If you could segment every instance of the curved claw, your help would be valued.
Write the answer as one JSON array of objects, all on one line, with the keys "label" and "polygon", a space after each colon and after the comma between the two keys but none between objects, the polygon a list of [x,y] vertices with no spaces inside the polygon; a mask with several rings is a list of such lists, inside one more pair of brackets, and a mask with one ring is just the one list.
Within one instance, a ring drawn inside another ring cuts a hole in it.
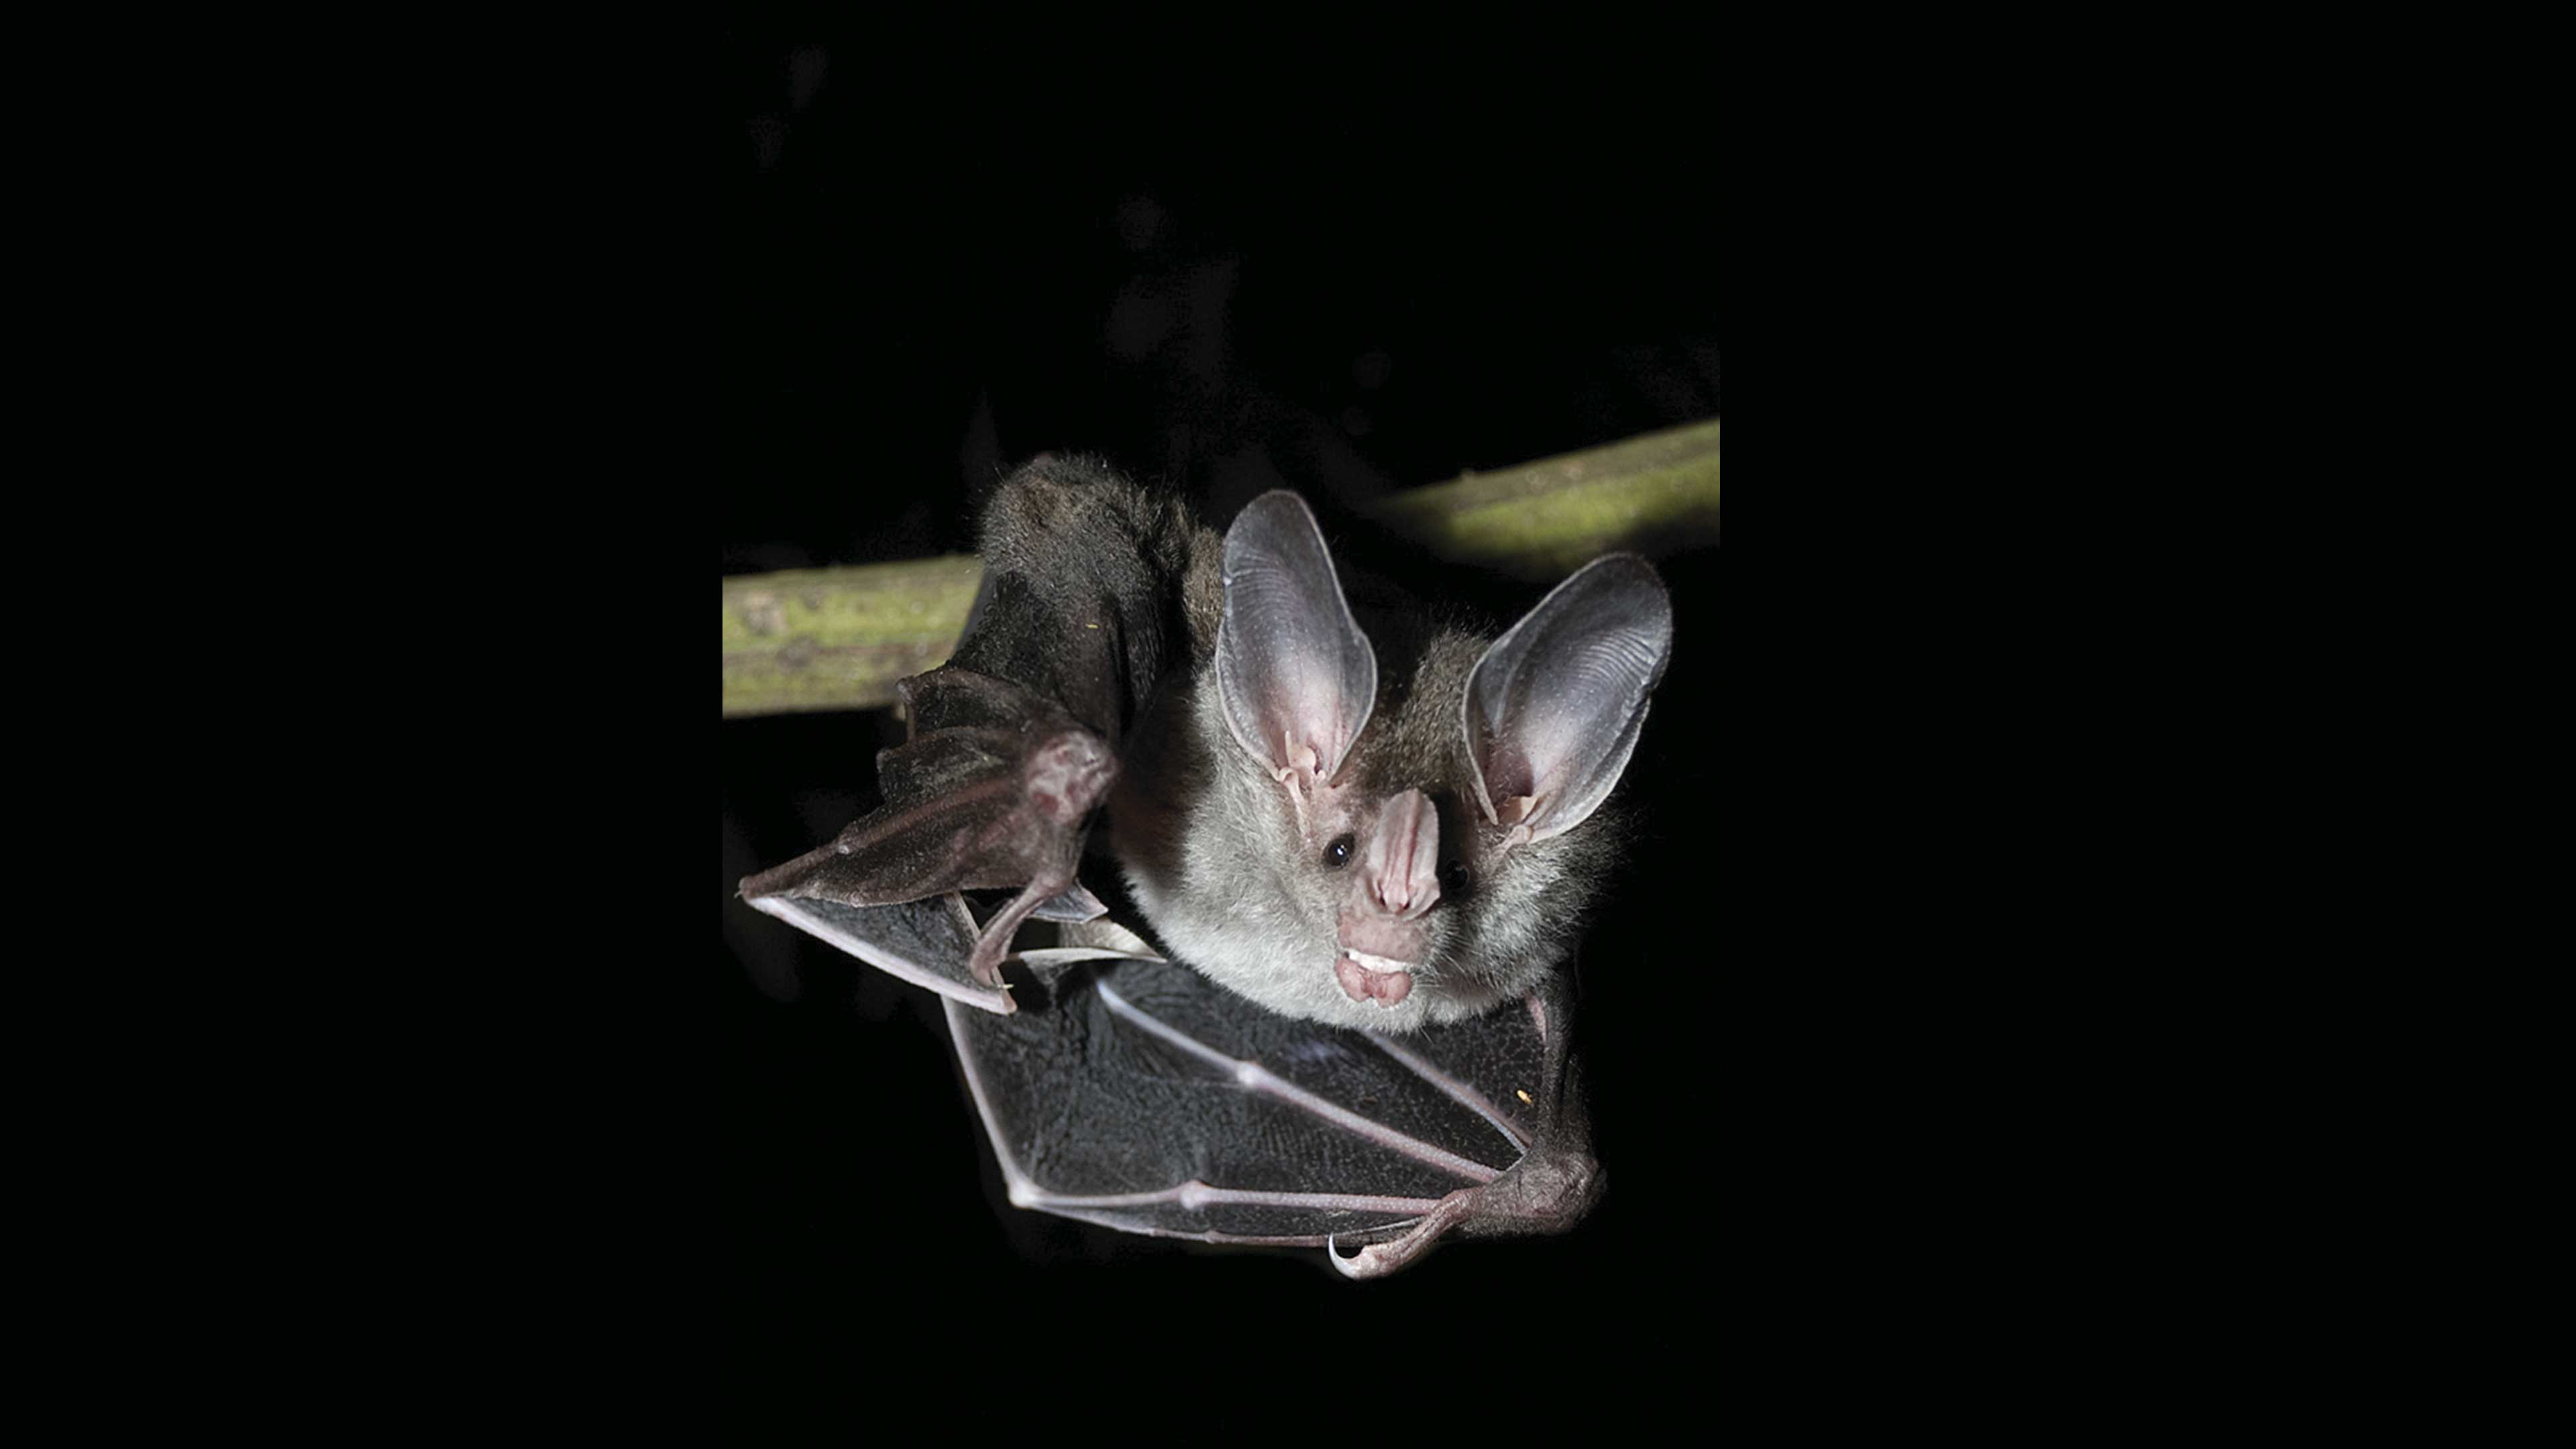
[{"label": "curved claw", "polygon": [[1343,1258],[1328,1237],[1327,1254],[1337,1271],[1354,1280],[1382,1277],[1414,1262],[1461,1219],[1469,1215],[1481,1188],[1470,1188],[1451,1193],[1434,1209],[1400,1237],[1364,1246],[1356,1256]]}]

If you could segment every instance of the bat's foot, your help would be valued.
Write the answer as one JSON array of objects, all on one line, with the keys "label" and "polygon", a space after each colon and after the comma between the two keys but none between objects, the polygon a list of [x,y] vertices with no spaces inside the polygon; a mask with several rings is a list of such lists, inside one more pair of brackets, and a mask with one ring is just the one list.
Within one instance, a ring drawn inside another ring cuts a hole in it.
[{"label": "bat's foot", "polygon": [[1020,925],[1046,905],[1079,888],[1068,869],[1060,876],[1040,875],[985,923],[978,935],[968,963],[969,974],[977,983],[998,990],[1007,988],[1000,972],[1000,964],[1011,952],[1011,945]]},{"label": "bat's foot", "polygon": [[1327,1257],[1343,1276],[1358,1279],[1380,1277],[1411,1264],[1454,1229],[1463,1237],[1563,1233],[1588,1213],[1602,1195],[1604,1176],[1598,1163],[1585,1152],[1540,1144],[1507,1173],[1490,1184],[1451,1193],[1400,1237],[1367,1246],[1348,1258],[1328,1244]]}]

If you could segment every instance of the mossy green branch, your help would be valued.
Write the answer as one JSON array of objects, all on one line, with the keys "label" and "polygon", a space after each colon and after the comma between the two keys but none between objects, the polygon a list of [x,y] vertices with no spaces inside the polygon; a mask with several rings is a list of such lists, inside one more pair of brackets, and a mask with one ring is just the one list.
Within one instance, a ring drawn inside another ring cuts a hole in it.
[{"label": "mossy green branch", "polygon": [[1531,582],[1552,584],[1599,555],[1623,549],[1656,557],[1718,541],[1719,422],[1710,421],[1391,495],[1369,509],[1389,530],[1455,562],[1488,568]]},{"label": "mossy green branch", "polygon": [[968,554],[897,563],[741,576],[724,579],[724,715],[729,717],[803,711],[869,708],[893,704],[895,681],[934,667],[946,659],[963,627],[981,576],[981,560]]},{"label": "mossy green branch", "polygon": [[[1539,583],[1552,583],[1601,553],[1624,549],[1654,557],[1715,543],[1718,534],[1719,422],[1711,421],[1392,495],[1368,510],[1390,530],[1441,557]],[[724,579],[724,716],[881,707],[893,703],[895,681],[938,665],[953,648],[980,579],[980,562],[971,555],[908,562],[743,576]]]}]

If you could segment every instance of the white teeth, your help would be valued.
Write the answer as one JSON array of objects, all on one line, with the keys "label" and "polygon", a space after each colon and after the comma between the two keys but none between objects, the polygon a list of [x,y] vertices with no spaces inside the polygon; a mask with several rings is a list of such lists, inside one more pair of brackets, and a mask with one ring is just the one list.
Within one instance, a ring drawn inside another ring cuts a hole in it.
[{"label": "white teeth", "polygon": [[1419,966],[1419,962],[1403,961],[1377,956],[1344,947],[1342,953],[1370,970],[1380,972],[1410,972]]}]

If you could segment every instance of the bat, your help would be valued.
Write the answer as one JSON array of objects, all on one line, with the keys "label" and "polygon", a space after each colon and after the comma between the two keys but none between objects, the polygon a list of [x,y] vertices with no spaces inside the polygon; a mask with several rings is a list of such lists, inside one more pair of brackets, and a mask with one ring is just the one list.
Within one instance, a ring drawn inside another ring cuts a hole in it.
[{"label": "bat", "polygon": [[[1015,1203],[1133,1231],[1228,1242],[1358,1245],[1335,1265],[1362,1276],[1403,1266],[1444,1233],[1562,1231],[1587,1211],[1600,1186],[1570,1055],[1561,966],[1615,859],[1617,828],[1596,820],[1634,747],[1671,647],[1671,605],[1651,566],[1629,554],[1587,564],[1498,638],[1435,624],[1420,610],[1373,611],[1363,631],[1310,510],[1291,492],[1254,499],[1220,536],[1180,505],[1087,460],[1041,458],[1003,482],[983,520],[983,587],[949,663],[898,686],[911,735],[877,761],[884,802],[824,847],[740,883],[747,902],[944,998],[953,1043]],[[1129,931],[1078,878],[1096,819],[1134,920]],[[1052,923],[1059,945],[1013,948],[1030,921]]]}]

